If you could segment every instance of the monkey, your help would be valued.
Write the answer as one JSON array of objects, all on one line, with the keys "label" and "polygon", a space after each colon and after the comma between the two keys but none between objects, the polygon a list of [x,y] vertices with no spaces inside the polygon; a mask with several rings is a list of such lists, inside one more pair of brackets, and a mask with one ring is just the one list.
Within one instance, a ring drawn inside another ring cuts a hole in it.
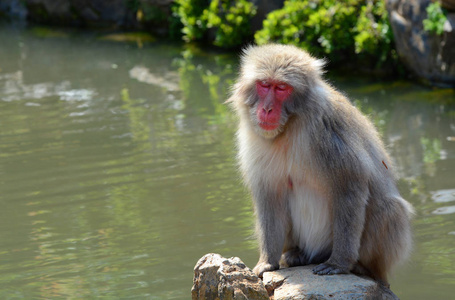
[{"label": "monkey", "polygon": [[260,253],[259,260],[253,270],[261,279],[264,272],[276,270],[282,267],[317,264],[312,270],[315,275],[326,275],[352,273],[369,276],[385,286],[389,286],[387,276],[391,269],[410,255],[412,244],[410,223],[413,213],[412,205],[402,198],[396,186],[393,165],[377,131],[369,119],[353,106],[346,96],[330,85],[323,77],[325,60],[317,59],[296,46],[275,44],[259,46],[249,46],[243,49],[240,61],[240,71],[228,100],[239,119],[237,134],[238,162],[245,183],[252,195],[256,220],[256,229]]}]

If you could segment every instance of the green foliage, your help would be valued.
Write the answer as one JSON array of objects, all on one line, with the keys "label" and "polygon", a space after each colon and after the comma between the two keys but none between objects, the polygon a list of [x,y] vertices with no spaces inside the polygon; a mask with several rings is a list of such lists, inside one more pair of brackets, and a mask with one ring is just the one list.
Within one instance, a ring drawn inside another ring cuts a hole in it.
[{"label": "green foliage", "polygon": [[315,55],[328,57],[333,62],[342,62],[356,54],[361,58],[374,58],[378,65],[394,59],[390,54],[392,50],[393,35],[389,24],[384,1],[349,0],[345,1],[329,0],[287,0],[283,8],[270,13],[264,21],[262,30],[256,32],[255,39],[258,44],[263,44],[271,42],[276,42],[295,45],[303,48]]},{"label": "green foliage", "polygon": [[178,14],[178,9],[179,5],[175,2],[174,1],[171,5],[171,15],[169,19],[169,37],[174,40],[181,40],[182,38],[183,32],[183,24],[182,24],[180,16]]},{"label": "green foliage", "polygon": [[423,20],[424,29],[429,32],[436,33],[434,34],[441,35],[443,32],[444,25],[447,20],[447,19],[446,15],[439,2],[436,2],[429,4],[426,10],[427,12],[427,19]]},{"label": "green foliage", "polygon": [[251,18],[256,14],[256,8],[253,4],[246,0],[240,0],[236,1],[228,0],[212,0],[212,1],[208,9],[204,10],[203,19],[207,21],[207,28],[217,28],[215,35],[214,45],[225,47],[231,47],[239,45],[244,42],[244,38],[251,36],[250,23]]},{"label": "green foliage", "polygon": [[209,31],[213,31],[214,35],[214,44],[221,47],[233,47],[241,44],[252,34],[250,30],[250,20],[256,13],[256,9],[254,5],[246,0],[240,0],[236,1],[230,0],[214,0],[210,1],[202,0],[176,0],[177,5],[173,12],[179,16],[183,26],[184,41],[201,40],[207,37]]},{"label": "green foliage", "polygon": [[179,17],[183,25],[182,31],[184,40],[188,42],[194,40],[201,39],[203,35],[207,28],[206,23],[201,20],[202,15],[205,8],[209,6],[211,0],[175,0],[176,5],[173,9],[175,14]]}]

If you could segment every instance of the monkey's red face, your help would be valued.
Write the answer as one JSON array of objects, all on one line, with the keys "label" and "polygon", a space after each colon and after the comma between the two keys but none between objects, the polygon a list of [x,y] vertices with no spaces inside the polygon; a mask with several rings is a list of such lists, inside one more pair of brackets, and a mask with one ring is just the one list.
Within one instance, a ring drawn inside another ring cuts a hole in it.
[{"label": "monkey's red face", "polygon": [[256,81],[256,88],[260,101],[256,112],[259,122],[259,126],[263,129],[268,131],[277,129],[280,125],[280,122],[283,104],[288,99],[294,89],[286,83],[266,80]]}]

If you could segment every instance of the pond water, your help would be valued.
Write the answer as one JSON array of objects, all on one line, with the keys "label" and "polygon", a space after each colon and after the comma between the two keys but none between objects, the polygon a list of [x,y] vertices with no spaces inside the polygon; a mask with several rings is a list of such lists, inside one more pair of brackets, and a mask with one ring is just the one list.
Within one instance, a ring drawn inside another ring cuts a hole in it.
[{"label": "pond water", "polygon": [[[239,257],[252,268],[258,256],[253,230],[253,213],[248,193],[242,185],[236,166],[234,145],[235,117],[223,103],[237,71],[237,53],[227,54],[202,51],[194,47],[165,43],[140,35],[88,34],[36,27],[25,29],[0,25],[0,204],[0,299],[96,298],[117,299],[189,299],[194,266],[199,258],[210,252]],[[348,94],[363,111],[371,116],[384,138],[397,165],[401,193],[417,208],[414,221],[415,249],[410,261],[391,277],[392,290],[402,299],[449,299],[455,291],[455,90],[433,90],[404,81],[384,82],[372,78],[336,75],[329,72],[330,81]]]}]

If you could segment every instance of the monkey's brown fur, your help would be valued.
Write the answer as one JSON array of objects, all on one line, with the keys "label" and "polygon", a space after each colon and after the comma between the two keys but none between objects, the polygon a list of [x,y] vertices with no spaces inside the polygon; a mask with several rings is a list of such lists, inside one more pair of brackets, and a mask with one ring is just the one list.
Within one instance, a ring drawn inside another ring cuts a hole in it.
[{"label": "monkey's brown fur", "polygon": [[[287,266],[318,264],[312,271],[317,274],[324,275],[352,272],[368,275],[387,286],[387,274],[393,266],[408,257],[412,245],[410,227],[411,205],[401,197],[394,182],[393,165],[373,125],[342,95],[321,78],[323,62],[314,58],[296,47],[280,45],[267,45],[245,49],[241,61],[241,71],[229,100],[240,117],[240,125],[238,131],[238,156],[245,181],[252,193],[257,221],[257,232],[260,248],[260,258],[254,270],[260,276],[266,271],[278,269],[280,265]],[[256,83],[264,80],[286,83],[294,89],[282,107],[279,127],[274,130],[265,130],[259,126],[257,111],[260,99],[256,90]]]}]

